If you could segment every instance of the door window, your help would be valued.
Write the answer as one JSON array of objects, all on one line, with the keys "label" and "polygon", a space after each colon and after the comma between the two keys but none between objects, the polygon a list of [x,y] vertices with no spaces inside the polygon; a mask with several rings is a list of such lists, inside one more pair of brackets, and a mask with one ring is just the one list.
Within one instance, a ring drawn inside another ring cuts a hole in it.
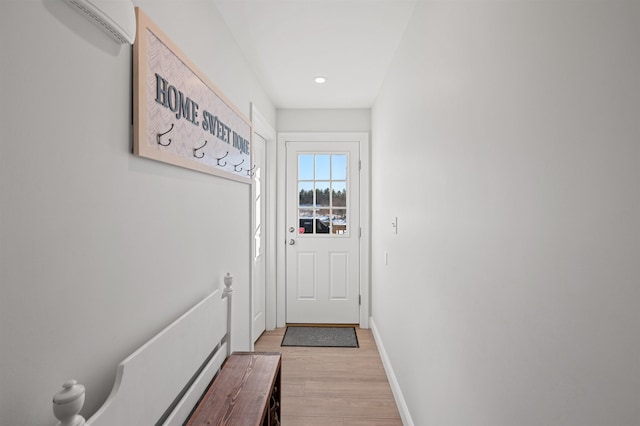
[{"label": "door window", "polygon": [[347,171],[348,153],[305,153],[298,155],[298,221],[299,225],[298,234],[308,236],[314,235],[331,236],[349,236],[347,192],[348,188]]},{"label": "door window", "polygon": [[255,216],[255,225],[254,232],[255,246],[254,259],[259,259],[262,254],[262,217],[264,214],[262,207],[261,177],[261,168],[257,166],[256,167],[254,175]]}]

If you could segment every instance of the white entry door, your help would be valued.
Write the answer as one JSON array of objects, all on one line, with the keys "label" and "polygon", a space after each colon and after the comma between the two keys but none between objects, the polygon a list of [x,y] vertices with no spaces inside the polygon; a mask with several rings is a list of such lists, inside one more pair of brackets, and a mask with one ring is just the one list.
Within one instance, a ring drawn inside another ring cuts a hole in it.
[{"label": "white entry door", "polygon": [[287,158],[286,243],[286,323],[359,323],[360,305],[360,257],[359,142],[292,142],[286,144]]},{"label": "white entry door", "polygon": [[265,306],[266,282],[265,238],[266,218],[266,206],[264,194],[265,186],[265,165],[266,163],[265,148],[266,141],[255,132],[252,145],[254,166],[253,173],[252,198],[253,202],[253,253],[252,276],[252,338],[254,343],[265,330],[266,320]]}]

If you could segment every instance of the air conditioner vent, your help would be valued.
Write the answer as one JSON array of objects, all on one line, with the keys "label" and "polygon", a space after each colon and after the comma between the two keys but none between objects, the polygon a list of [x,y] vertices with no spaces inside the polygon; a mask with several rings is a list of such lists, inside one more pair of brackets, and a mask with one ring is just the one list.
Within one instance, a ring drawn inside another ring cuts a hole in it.
[{"label": "air conditioner vent", "polygon": [[134,7],[130,0],[64,0],[73,7],[80,13],[117,41],[121,43],[133,44],[135,37],[135,14]]}]

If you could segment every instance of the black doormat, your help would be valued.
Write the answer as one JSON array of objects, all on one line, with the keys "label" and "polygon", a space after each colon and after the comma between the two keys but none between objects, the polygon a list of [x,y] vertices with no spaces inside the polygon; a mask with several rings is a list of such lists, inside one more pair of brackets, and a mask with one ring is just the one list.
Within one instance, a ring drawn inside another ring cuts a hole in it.
[{"label": "black doormat", "polygon": [[280,346],[314,347],[338,347],[359,348],[356,332],[354,327],[319,327],[289,326],[286,331]]}]

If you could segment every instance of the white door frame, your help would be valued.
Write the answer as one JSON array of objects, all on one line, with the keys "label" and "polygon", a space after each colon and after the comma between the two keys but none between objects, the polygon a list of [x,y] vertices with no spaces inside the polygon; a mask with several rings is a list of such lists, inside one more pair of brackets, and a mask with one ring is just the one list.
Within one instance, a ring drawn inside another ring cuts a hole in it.
[{"label": "white door frame", "polygon": [[358,132],[329,133],[325,132],[301,133],[278,133],[277,152],[277,224],[276,228],[277,256],[277,327],[284,327],[286,323],[286,266],[285,262],[286,228],[285,218],[286,208],[286,142],[317,142],[344,141],[359,142],[361,166],[360,179],[360,224],[362,231],[360,242],[360,293],[361,297],[360,316],[360,328],[369,328],[370,298],[370,204],[369,134]]},{"label": "white door frame", "polygon": [[[276,326],[276,237],[276,196],[276,132],[259,110],[252,103],[251,108],[251,116],[253,131],[265,139],[265,172],[263,176],[263,199],[266,205],[266,218],[263,235],[266,266],[265,289],[265,314],[266,330],[273,330]],[[253,281],[255,277],[255,272],[253,266],[253,253],[255,253],[255,240],[253,236],[253,218],[255,214],[255,204],[252,199],[251,205],[252,231],[250,236],[251,240],[251,288],[253,288]],[[254,351],[254,341],[259,336],[253,336],[253,296],[250,290],[250,350]]]}]

